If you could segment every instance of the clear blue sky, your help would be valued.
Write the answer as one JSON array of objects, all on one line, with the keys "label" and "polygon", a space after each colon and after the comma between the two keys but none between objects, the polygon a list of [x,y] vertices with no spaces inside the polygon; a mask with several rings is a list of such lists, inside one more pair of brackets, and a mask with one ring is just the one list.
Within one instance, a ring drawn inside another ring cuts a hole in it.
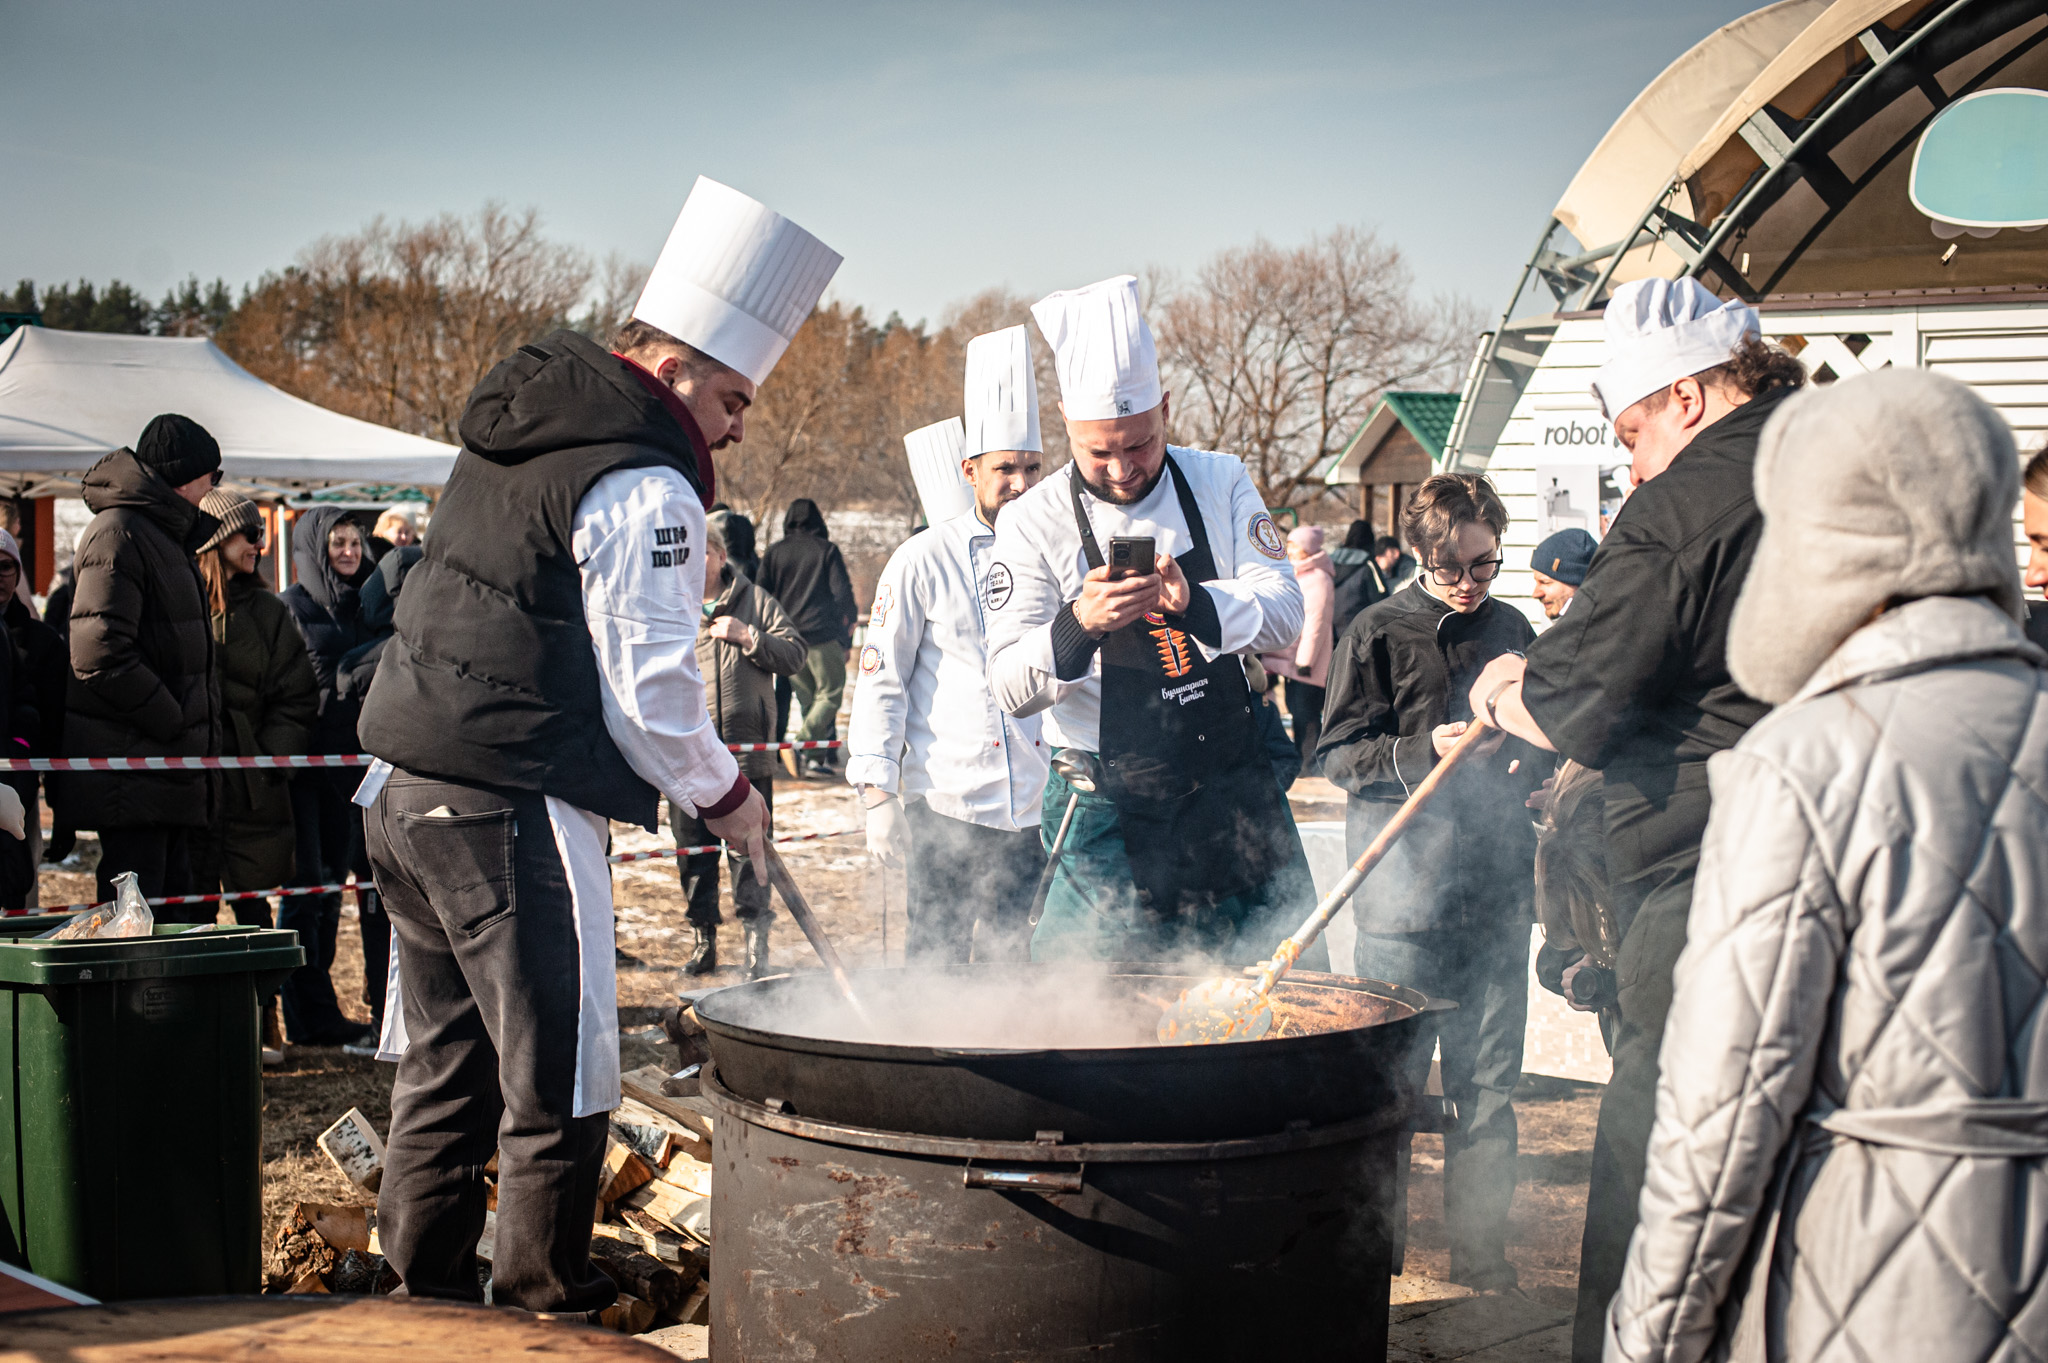
[{"label": "clear blue sky", "polygon": [[789,215],[844,254],[836,296],[916,320],[991,285],[1036,293],[1154,264],[1183,269],[1259,234],[1284,243],[1345,222],[1372,226],[1407,252],[1423,286],[1497,307],[1558,193],[1612,118],[1661,67],[1709,30],[1754,6],[1737,0],[1438,0],[1434,2],[900,3],[463,3],[0,0],[0,281],[122,277],[155,293],[189,273],[242,285],[324,234],[352,231],[371,219],[472,211],[488,199],[539,208],[554,238],[651,262],[695,174],[722,179]]}]

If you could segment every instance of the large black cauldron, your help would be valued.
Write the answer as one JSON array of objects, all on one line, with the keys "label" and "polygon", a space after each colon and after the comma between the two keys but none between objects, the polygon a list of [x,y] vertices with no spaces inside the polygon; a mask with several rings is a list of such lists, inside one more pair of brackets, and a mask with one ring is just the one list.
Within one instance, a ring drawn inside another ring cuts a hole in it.
[{"label": "large black cauldron", "polygon": [[[964,1034],[986,1043],[989,996],[1083,989],[1097,1002],[1136,1001],[1125,1017],[1099,1019],[1111,1045],[1008,1049],[869,1039],[842,1041],[775,1030],[777,1018],[820,1033],[835,1019],[823,977],[798,976],[720,991],[697,1004],[713,1050],[702,1091],[715,1109],[712,1302],[713,1363],[805,1357],[827,1360],[1183,1360],[1244,1354],[1263,1359],[1383,1359],[1385,1349],[1396,1148],[1412,1111],[1398,1063],[1426,1000],[1409,989],[1311,974],[1288,986],[1302,1011],[1378,1022],[1251,1043],[1189,1048],[1137,1044],[1165,999],[1193,980],[1157,966],[1115,966],[1107,976],[1021,966],[863,972],[854,977],[886,1034],[903,1019],[895,999],[951,1000]],[[1020,1013],[994,1019],[1023,1037],[1037,1029]]]}]

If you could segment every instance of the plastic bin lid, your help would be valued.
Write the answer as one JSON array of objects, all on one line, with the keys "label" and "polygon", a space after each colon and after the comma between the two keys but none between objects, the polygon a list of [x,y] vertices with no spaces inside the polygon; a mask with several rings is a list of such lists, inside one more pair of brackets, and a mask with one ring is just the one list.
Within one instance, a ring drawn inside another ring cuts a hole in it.
[{"label": "plastic bin lid", "polygon": [[[305,962],[295,931],[247,927],[192,929],[184,925],[159,925],[153,937],[52,942],[31,937],[0,936],[0,984],[40,987],[102,983],[113,981],[291,970]],[[19,922],[30,923],[35,920],[0,921],[0,935]]]}]

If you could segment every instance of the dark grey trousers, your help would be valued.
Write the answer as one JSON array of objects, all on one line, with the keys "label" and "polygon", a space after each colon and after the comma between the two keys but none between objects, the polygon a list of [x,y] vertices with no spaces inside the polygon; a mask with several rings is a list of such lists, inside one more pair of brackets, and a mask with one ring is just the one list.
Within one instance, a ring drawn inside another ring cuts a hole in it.
[{"label": "dark grey trousers", "polygon": [[[534,1311],[585,1312],[615,1301],[615,1286],[591,1264],[589,1245],[608,1115],[573,1116],[578,1055],[579,947],[568,881],[541,796],[469,787],[393,773],[367,817],[367,846],[400,953],[404,1018],[410,1039],[393,1087],[391,1129],[378,1201],[381,1247],[411,1296],[468,1301],[481,1299],[473,1258],[485,1215],[484,1166],[499,1154],[493,1301]],[[454,817],[429,815],[445,805]]]},{"label": "dark grey trousers", "polygon": [[1029,907],[1046,858],[1037,827],[1014,832],[989,828],[937,813],[920,797],[903,802],[912,837],[907,886],[907,962],[964,963],[976,961],[1029,961],[1030,953]]},{"label": "dark grey trousers", "polygon": [[[1520,1078],[1526,1025],[1529,930],[1526,923],[1480,929],[1388,934],[1358,933],[1354,950],[1355,974],[1415,987],[1435,998],[1456,1001],[1456,1010],[1425,1014],[1407,1059],[1409,1076],[1419,1094],[1427,1079],[1433,1049],[1440,1048],[1441,1089],[1458,1107],[1458,1122],[1444,1137],[1443,1196],[1452,1281],[1483,1289],[1514,1287],[1517,1274],[1505,1255],[1511,1205],[1517,1177],[1518,1124],[1511,1098]],[[1405,1247],[1407,1143],[1405,1135],[1400,1160],[1401,1214],[1397,1227],[1397,1254]]]}]

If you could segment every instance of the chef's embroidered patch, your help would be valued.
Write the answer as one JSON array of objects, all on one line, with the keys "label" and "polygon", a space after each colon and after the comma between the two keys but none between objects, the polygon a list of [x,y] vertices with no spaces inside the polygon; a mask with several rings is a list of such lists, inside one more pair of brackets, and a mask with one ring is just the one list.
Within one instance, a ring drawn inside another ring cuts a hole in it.
[{"label": "chef's embroidered patch", "polygon": [[1257,550],[1269,557],[1277,560],[1285,557],[1284,541],[1270,514],[1262,511],[1249,522],[1247,531],[1250,541]]},{"label": "chef's embroidered patch", "polygon": [[984,584],[984,598],[987,609],[1000,611],[1011,598],[1014,590],[1014,580],[1010,570],[1002,562],[995,562],[990,568]]},{"label": "chef's embroidered patch", "polygon": [[886,626],[888,616],[893,607],[893,586],[886,583],[879,587],[871,612],[871,624],[878,629]]},{"label": "chef's embroidered patch", "polygon": [[861,650],[859,665],[860,672],[865,675],[872,674],[880,670],[882,663],[882,655],[878,647],[874,645],[867,645]]}]

